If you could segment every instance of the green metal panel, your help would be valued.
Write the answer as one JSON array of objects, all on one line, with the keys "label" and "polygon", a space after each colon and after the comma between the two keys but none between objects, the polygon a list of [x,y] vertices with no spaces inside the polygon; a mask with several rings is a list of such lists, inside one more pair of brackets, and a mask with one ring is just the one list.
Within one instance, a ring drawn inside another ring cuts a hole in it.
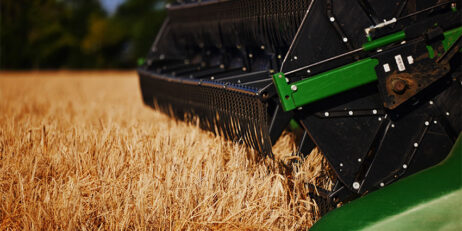
[{"label": "green metal panel", "polygon": [[375,40],[373,40],[364,44],[363,44],[362,48],[366,51],[370,51],[389,44],[399,41],[404,40],[406,36],[404,31],[401,31],[396,33],[379,38]]},{"label": "green metal panel", "polygon": [[345,205],[327,214],[312,227],[311,231],[330,230],[351,230],[366,231],[389,230],[417,230],[421,231],[440,230],[462,230],[462,132],[447,158],[439,164],[435,166],[403,179],[388,186]]},{"label": "green metal panel", "polygon": [[379,64],[377,59],[368,58],[319,74],[314,76],[297,82],[292,84],[287,83],[285,75],[282,73],[277,73],[272,76],[284,110],[289,111],[301,106],[354,88],[377,80],[377,76],[374,67]]},{"label": "green metal panel", "polygon": [[[458,27],[458,28],[453,29],[445,32],[444,35],[445,38],[442,43],[443,43],[443,48],[444,46],[445,51],[449,49],[454,42],[461,36],[462,36],[462,27]],[[462,48],[461,49],[462,51]]]}]

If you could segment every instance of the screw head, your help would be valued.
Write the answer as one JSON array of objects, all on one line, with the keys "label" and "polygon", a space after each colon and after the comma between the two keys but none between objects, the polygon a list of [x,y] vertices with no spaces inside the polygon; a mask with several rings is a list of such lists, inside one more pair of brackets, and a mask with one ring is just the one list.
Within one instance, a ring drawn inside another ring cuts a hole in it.
[{"label": "screw head", "polygon": [[394,128],[395,126],[395,124],[391,124],[391,127]]},{"label": "screw head", "polygon": [[342,167],[343,167],[343,163],[340,163],[339,166]]},{"label": "screw head", "polygon": [[404,163],[402,167],[404,168],[402,169],[407,169],[407,165],[405,164]]},{"label": "screw head", "polygon": [[362,159],[360,158],[359,157],[357,161],[359,162],[362,162]]},{"label": "screw head", "polygon": [[405,80],[397,78],[392,80],[392,88],[393,92],[394,92],[401,95],[402,94],[406,91],[408,87],[408,83]]},{"label": "screw head", "polygon": [[334,17],[330,17],[329,19],[332,23],[333,21],[334,23],[335,19]]},{"label": "screw head", "polygon": [[430,105],[433,105],[434,103],[431,99],[429,102]]},{"label": "screw head", "polygon": [[294,60],[297,60],[299,58],[296,56],[294,56]]},{"label": "screw head", "polygon": [[425,123],[425,126],[429,126],[430,122],[429,124],[429,121],[425,121],[424,125]]},{"label": "screw head", "polygon": [[416,141],[413,145],[416,149],[419,145]]},{"label": "screw head", "polygon": [[451,114],[448,112],[445,113],[447,117],[448,116]]},{"label": "screw head", "polygon": [[347,113],[351,116],[354,114],[353,111],[350,111]]},{"label": "screw head", "polygon": [[381,184],[380,182],[380,187],[384,187],[385,184],[382,182]]},{"label": "screw head", "polygon": [[354,182],[353,184],[353,188],[356,190],[358,190],[360,188],[360,184],[358,182]]},{"label": "screw head", "polygon": [[348,38],[344,37],[343,40],[343,42],[346,42],[344,43],[348,42]]},{"label": "screw head", "polygon": [[291,90],[293,91],[297,91],[297,86],[295,85],[291,85]]},{"label": "screw head", "polygon": [[379,112],[375,109],[374,108],[372,112],[374,115],[378,113]]},{"label": "screw head", "polygon": [[326,117],[330,116],[329,115],[329,112],[325,112],[324,115]]}]

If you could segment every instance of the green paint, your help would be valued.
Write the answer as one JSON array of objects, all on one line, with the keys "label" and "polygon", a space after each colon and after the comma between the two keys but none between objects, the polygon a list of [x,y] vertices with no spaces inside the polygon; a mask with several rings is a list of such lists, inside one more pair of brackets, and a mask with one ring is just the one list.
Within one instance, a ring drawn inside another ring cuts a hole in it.
[{"label": "green paint", "polygon": [[[375,66],[379,64],[377,59],[368,58],[319,74],[314,76],[291,84],[287,84],[285,75],[282,73],[277,73],[272,76],[284,110],[289,111],[304,105],[360,86],[377,80],[375,69]],[[292,84],[298,89],[294,92],[291,88]]]},{"label": "green paint", "polygon": [[429,58],[432,59],[435,57],[435,52],[432,46],[426,45],[427,50],[429,54]]},{"label": "green paint", "polygon": [[290,130],[295,131],[301,129],[301,128],[300,124],[296,121],[297,120],[291,119],[289,123],[289,126]]},{"label": "green paint", "polygon": [[[445,32],[444,35],[445,39],[442,42],[443,46],[445,50],[448,50],[455,41],[461,36],[462,36],[462,27],[458,27],[458,28],[453,29]],[[462,48],[461,49],[462,51]]]},{"label": "green paint", "polygon": [[143,58],[138,58],[137,63],[138,66],[142,66],[145,62],[145,59]]},{"label": "green paint", "polygon": [[406,36],[404,32],[405,31],[401,31],[396,33],[382,37],[372,41],[363,44],[362,48],[366,51],[370,51],[398,41],[404,40]]},{"label": "green paint", "polygon": [[435,166],[410,176],[343,206],[327,214],[312,227],[311,231],[328,230],[352,230],[365,231],[388,230],[419,230],[423,231],[438,230],[462,230],[462,182],[462,132],[447,158],[439,164]]}]

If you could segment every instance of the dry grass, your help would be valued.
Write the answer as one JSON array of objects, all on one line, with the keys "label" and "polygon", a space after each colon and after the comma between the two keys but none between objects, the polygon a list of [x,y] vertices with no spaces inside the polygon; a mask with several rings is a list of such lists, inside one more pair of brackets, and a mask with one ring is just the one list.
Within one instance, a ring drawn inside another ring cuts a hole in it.
[{"label": "dry grass", "polygon": [[312,153],[309,160],[285,169],[279,162],[294,150],[293,138],[287,133],[275,147],[276,160],[258,160],[252,151],[199,129],[194,125],[175,121],[142,105],[136,73],[51,73],[0,73],[0,230],[47,229],[83,230],[104,229],[268,229],[275,230],[309,228],[317,217],[315,204],[307,196],[303,183],[316,181],[329,184],[328,180],[319,177],[323,171],[320,166],[321,158],[318,153]]}]

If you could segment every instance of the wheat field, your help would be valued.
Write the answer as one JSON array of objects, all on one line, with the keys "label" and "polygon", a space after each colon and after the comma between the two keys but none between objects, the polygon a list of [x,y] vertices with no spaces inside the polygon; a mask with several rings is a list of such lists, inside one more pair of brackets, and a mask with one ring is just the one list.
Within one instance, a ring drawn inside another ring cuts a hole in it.
[{"label": "wheat field", "polygon": [[143,105],[136,72],[33,72],[29,73],[0,73],[0,230],[223,230],[296,230],[309,228],[319,217],[318,207],[314,201],[308,197],[304,183],[316,183],[328,188],[332,184],[321,164],[324,160],[315,149],[306,161],[290,162],[291,154],[295,149],[293,134],[285,133],[274,147],[275,159],[261,158],[244,146],[225,140],[199,128],[195,124],[176,121]]}]

